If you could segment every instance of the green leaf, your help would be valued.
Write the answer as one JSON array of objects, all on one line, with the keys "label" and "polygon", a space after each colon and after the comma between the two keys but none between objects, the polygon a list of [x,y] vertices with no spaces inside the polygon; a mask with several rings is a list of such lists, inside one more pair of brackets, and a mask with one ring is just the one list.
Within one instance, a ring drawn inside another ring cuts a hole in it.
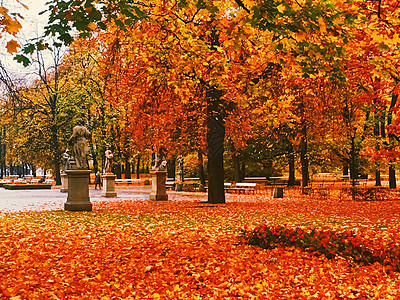
[{"label": "green leaf", "polygon": [[24,67],[26,67],[30,65],[30,61],[26,56],[19,54],[15,56],[14,59],[16,61],[19,63],[22,63]]}]

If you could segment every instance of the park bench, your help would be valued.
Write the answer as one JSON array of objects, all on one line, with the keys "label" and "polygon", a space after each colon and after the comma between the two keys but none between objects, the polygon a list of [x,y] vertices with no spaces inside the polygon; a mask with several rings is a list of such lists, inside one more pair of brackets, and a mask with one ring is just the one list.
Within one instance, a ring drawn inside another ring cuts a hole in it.
[{"label": "park bench", "polygon": [[[230,183],[224,182],[224,190],[229,191],[232,189],[232,183],[228,182]],[[208,188],[208,186],[205,186],[204,189],[207,190]]]},{"label": "park bench", "polygon": [[286,176],[280,176],[276,177],[269,177],[269,180],[273,182],[270,182],[271,185],[287,185],[288,179],[288,177]]},{"label": "park bench", "polygon": [[115,183],[118,184],[127,184],[140,183],[140,179],[115,179]]},{"label": "park bench", "polygon": [[184,178],[184,181],[200,181],[200,178]]},{"label": "park bench", "polygon": [[166,182],[165,183],[166,188],[169,189],[173,190],[175,187],[175,179],[173,178],[167,178]]},{"label": "park bench", "polygon": [[232,187],[232,183],[228,183],[224,182],[224,190],[225,190],[229,191]]},{"label": "park bench", "polygon": [[244,177],[244,182],[260,183],[265,184],[268,182],[268,178],[266,177],[261,177],[263,176],[257,177],[257,176],[255,177]]},{"label": "park bench", "polygon": [[243,182],[245,183],[236,183],[234,188],[231,188],[231,190],[241,192],[241,191],[245,192],[250,191],[248,192],[252,191],[254,194],[257,183],[249,183]]}]

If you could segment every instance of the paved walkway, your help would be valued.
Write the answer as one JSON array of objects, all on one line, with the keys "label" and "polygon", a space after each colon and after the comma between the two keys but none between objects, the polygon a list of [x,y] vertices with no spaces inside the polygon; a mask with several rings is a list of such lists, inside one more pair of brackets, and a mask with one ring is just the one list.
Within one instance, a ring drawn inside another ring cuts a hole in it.
[{"label": "paved walkway", "polygon": [[[61,193],[60,188],[54,187],[50,190],[7,190],[0,187],[0,213],[24,211],[57,210],[63,209],[68,196],[67,193]],[[151,188],[147,186],[143,187],[116,187],[117,197],[109,198],[101,197],[101,190],[96,190],[92,188],[89,190],[91,202],[117,200],[148,200]],[[204,193],[183,193],[171,191],[172,192],[168,192],[169,200],[195,200],[206,201],[208,196]]]}]

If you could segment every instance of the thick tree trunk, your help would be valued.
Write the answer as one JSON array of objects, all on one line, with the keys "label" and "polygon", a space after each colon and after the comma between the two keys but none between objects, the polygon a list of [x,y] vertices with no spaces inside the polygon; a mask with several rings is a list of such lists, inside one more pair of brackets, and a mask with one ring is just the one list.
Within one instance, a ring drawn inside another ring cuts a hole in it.
[{"label": "thick tree trunk", "polygon": [[396,178],[395,169],[393,165],[391,163],[389,166],[389,188],[392,189],[396,189]]},{"label": "thick tree trunk", "polygon": [[382,186],[381,181],[380,170],[377,168],[375,172],[375,186]]},{"label": "thick tree trunk", "polygon": [[224,142],[225,135],[224,106],[221,100],[223,93],[214,86],[208,88],[206,92],[207,106],[207,132],[208,154],[208,203],[225,203],[224,182],[224,169],[223,164]]}]

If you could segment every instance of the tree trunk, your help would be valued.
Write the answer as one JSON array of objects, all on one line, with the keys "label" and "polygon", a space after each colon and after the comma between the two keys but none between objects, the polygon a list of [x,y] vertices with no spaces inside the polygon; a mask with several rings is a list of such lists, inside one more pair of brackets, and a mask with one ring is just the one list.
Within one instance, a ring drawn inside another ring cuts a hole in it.
[{"label": "tree trunk", "polygon": [[206,91],[207,107],[207,132],[208,154],[208,203],[225,203],[224,180],[223,155],[224,151],[225,125],[224,117],[224,105],[221,99],[223,92],[214,86],[210,86]]},{"label": "tree trunk", "polygon": [[205,174],[203,164],[203,154],[199,149],[198,154],[198,159],[199,161],[198,170],[200,181],[200,182],[204,187],[206,183],[206,181]]},{"label": "tree trunk", "polygon": [[396,189],[396,178],[395,169],[392,163],[391,165],[390,163],[389,168],[389,188],[392,189]]},{"label": "tree trunk", "polygon": [[306,121],[303,121],[302,128],[302,135],[300,143],[301,158],[300,159],[301,163],[302,177],[302,187],[304,187],[308,186],[309,180],[309,175],[308,166],[309,164],[307,150],[307,126],[305,122]]},{"label": "tree trunk", "polygon": [[352,180],[352,185],[355,186],[356,178],[357,177],[355,157],[355,138],[353,137],[351,137],[351,162],[350,173],[350,177]]},{"label": "tree trunk", "polygon": [[125,178],[127,179],[131,179],[131,165],[129,161],[129,158],[125,157]]},{"label": "tree trunk", "polygon": [[244,178],[246,177],[246,164],[243,162],[242,161],[241,168],[241,178],[245,179]]},{"label": "tree trunk", "polygon": [[296,185],[295,184],[295,157],[293,151],[293,147],[291,147],[291,150],[289,154],[288,155],[289,174],[288,182],[287,185],[288,187]]},{"label": "tree trunk", "polygon": [[114,164],[114,168],[113,168],[116,175],[118,179],[121,179],[122,178],[121,165],[120,163],[116,163],[118,164]]},{"label": "tree trunk", "polygon": [[382,186],[381,181],[381,179],[379,167],[380,166],[376,165],[377,167],[376,171],[375,172],[375,186]]},{"label": "tree trunk", "polygon": [[170,160],[168,160],[167,165],[167,177],[170,178],[174,178],[175,180],[176,174],[176,157],[174,157]]},{"label": "tree trunk", "polygon": [[[389,163],[389,188],[394,189],[396,188],[396,179],[394,165],[391,163]],[[388,125],[391,125],[392,121],[392,108],[395,107],[396,104],[398,99],[398,94],[392,94],[392,98],[390,107],[388,115]],[[389,142],[391,145],[393,141],[394,143],[395,138],[394,134],[389,134]]]},{"label": "tree trunk", "polygon": [[236,182],[240,182],[244,179],[242,177],[241,179],[240,164],[239,155],[236,153],[232,153],[232,158],[234,170],[234,181]]},{"label": "tree trunk", "polygon": [[60,165],[61,159],[60,149],[58,139],[58,132],[57,134],[58,129],[54,129],[54,131],[52,131],[52,135],[53,155],[53,159],[54,173],[56,185],[61,185]]},{"label": "tree trunk", "polygon": [[349,174],[348,165],[346,162],[343,166],[343,173],[342,171],[343,176],[348,176]]},{"label": "tree trunk", "polygon": [[36,167],[33,165],[31,166],[32,172],[33,177],[36,177]]},{"label": "tree trunk", "polygon": [[136,178],[139,179],[140,179],[140,161],[141,159],[139,155],[137,159],[136,170]]}]

